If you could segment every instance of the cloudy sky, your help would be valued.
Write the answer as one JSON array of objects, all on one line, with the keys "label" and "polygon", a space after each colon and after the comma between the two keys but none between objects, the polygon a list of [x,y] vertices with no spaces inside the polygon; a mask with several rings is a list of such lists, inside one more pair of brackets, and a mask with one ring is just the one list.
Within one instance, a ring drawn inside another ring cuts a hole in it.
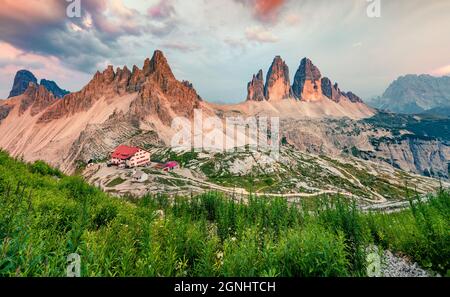
[{"label": "cloudy sky", "polygon": [[246,85],[253,74],[262,69],[266,72],[274,56],[279,54],[288,62],[292,78],[302,57],[309,57],[319,68],[323,74],[338,82],[343,90],[351,90],[364,98],[380,95],[393,79],[407,73],[428,73],[434,75],[450,75],[450,0],[381,0],[381,18],[370,18],[367,14],[368,0],[136,0],[81,0],[81,18],[67,18],[66,9],[70,0],[0,0],[0,98],[7,98],[16,71],[23,68],[31,70],[37,77],[55,80],[62,87],[76,92],[88,82],[96,70],[102,70],[109,64],[132,67],[133,63],[141,67],[145,58],[150,57],[155,49],[163,50],[177,78],[191,81],[202,97],[210,101],[223,102],[238,102],[246,98]]}]

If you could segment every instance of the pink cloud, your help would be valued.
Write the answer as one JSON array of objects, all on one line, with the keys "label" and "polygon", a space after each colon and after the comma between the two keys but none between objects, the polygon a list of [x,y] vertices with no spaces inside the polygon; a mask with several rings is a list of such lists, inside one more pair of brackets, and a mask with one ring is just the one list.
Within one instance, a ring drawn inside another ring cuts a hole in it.
[{"label": "pink cloud", "polygon": [[266,21],[273,21],[277,18],[279,10],[285,2],[285,0],[256,0],[256,2],[254,8],[257,15],[261,20]]},{"label": "pink cloud", "polygon": [[259,21],[267,23],[272,23],[277,21],[281,9],[286,2],[286,0],[234,0],[244,4],[252,9],[254,15]]},{"label": "pink cloud", "polygon": [[148,9],[147,14],[151,17],[157,19],[166,19],[171,17],[175,14],[175,10],[173,5],[171,1],[165,0],[161,0],[159,3],[153,6]]},{"label": "pink cloud", "polygon": [[16,21],[21,21],[27,23],[32,23],[36,24],[45,23],[55,23],[66,17],[65,12],[66,7],[64,1],[54,0],[47,0],[44,5],[41,1],[31,1],[9,0],[2,0],[1,3],[0,18],[5,20]]}]

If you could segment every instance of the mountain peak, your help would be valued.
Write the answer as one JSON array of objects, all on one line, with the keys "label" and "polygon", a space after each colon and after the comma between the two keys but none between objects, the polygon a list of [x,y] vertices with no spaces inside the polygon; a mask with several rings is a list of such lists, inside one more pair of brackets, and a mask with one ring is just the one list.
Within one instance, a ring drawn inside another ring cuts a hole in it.
[{"label": "mountain peak", "polygon": [[17,71],[16,75],[15,76],[13,86],[8,98],[13,97],[20,95],[24,93],[28,87],[30,82],[33,83],[37,85],[38,83],[36,78],[33,73],[28,70],[24,69]]},{"label": "mountain peak", "polygon": [[336,102],[339,102],[342,94],[339,88],[337,82],[333,85],[331,81],[328,77],[323,77],[321,80],[321,86],[323,94],[323,95],[332,100]]},{"label": "mountain peak", "polygon": [[[149,67],[149,73],[158,72],[162,75],[167,76],[165,77],[175,78],[169,65],[162,51],[159,50],[155,50],[153,55],[151,59],[148,63],[147,67]],[[147,76],[146,66],[144,63],[144,72]]]},{"label": "mountain peak", "polygon": [[268,100],[275,100],[286,99],[292,96],[292,92],[290,84],[289,72],[289,68],[285,62],[280,56],[276,56],[273,61],[268,71],[264,91],[265,98]]},{"label": "mountain peak", "polygon": [[263,101],[265,100],[264,89],[264,84],[263,71],[259,69],[258,73],[253,75],[252,81],[248,83],[247,89],[248,93],[247,97],[247,101]]},{"label": "mountain peak", "polygon": [[309,100],[319,100],[322,96],[321,83],[320,81],[322,76],[320,70],[314,65],[310,59],[305,57],[301,60],[300,65],[296,73],[294,78],[294,82],[292,87],[294,96],[298,99]]}]

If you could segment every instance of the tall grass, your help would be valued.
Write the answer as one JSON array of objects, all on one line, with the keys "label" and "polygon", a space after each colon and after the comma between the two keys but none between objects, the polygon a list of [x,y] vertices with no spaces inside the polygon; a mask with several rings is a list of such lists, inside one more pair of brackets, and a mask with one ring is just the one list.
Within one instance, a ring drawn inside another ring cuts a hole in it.
[{"label": "tall grass", "polygon": [[444,191],[424,202],[415,201],[409,209],[394,214],[372,213],[361,213],[355,204],[338,197],[320,199],[312,206],[289,204],[283,199],[249,197],[247,201],[234,201],[220,193],[212,192],[197,196],[172,198],[162,195],[155,196],[149,195],[131,202],[112,197],[85,183],[81,178],[65,176],[41,164],[25,164],[0,151],[0,276],[65,276],[67,255],[75,252],[81,256],[82,276],[365,276],[366,247],[372,244],[405,254],[425,267],[444,274],[450,269],[450,245],[449,238],[450,194]]}]

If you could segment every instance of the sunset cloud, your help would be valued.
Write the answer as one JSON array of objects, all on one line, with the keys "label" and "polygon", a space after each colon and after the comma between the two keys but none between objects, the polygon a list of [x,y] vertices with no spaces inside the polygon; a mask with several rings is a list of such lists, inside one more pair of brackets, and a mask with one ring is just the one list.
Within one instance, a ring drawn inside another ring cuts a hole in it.
[{"label": "sunset cloud", "polygon": [[147,14],[151,17],[157,19],[165,19],[173,17],[175,14],[175,9],[171,0],[160,0],[157,4],[152,6],[147,10]]},{"label": "sunset cloud", "polygon": [[251,9],[255,17],[260,21],[266,23],[273,23],[277,21],[279,13],[283,5],[285,4],[286,0],[234,0],[243,4]]}]

